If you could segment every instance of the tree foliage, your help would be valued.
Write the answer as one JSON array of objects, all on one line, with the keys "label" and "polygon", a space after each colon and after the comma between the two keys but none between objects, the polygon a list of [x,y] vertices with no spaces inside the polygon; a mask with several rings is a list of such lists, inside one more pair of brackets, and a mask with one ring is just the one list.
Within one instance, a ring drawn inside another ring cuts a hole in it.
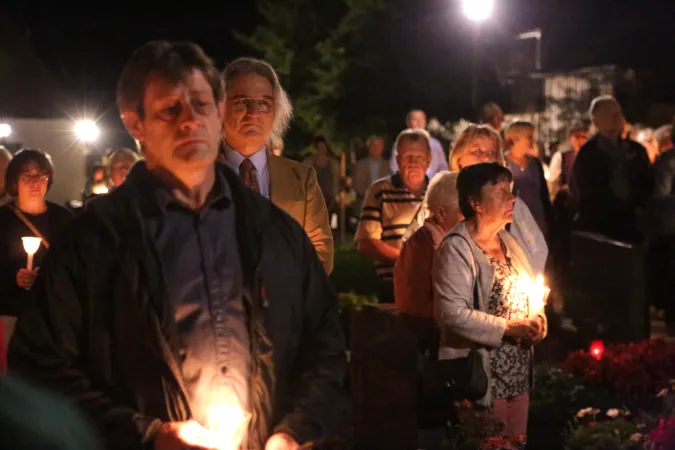
[{"label": "tree foliage", "polygon": [[349,99],[348,84],[366,70],[372,70],[375,57],[372,52],[366,52],[367,28],[377,14],[383,11],[390,0],[258,0],[257,8],[264,21],[249,34],[235,32],[235,37],[250,48],[275,68],[284,87],[290,95],[295,111],[293,125],[286,139],[286,148],[291,155],[298,156],[309,144],[313,135],[321,134],[327,137],[338,151],[344,150],[356,138],[363,133],[360,117],[356,117],[353,108],[345,113],[343,106],[354,99]]}]

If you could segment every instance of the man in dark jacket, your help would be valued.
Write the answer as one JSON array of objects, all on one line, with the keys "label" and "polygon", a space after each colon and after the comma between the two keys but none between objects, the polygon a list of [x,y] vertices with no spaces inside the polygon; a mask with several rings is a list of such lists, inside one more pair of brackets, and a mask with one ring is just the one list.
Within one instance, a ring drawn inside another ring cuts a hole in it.
[{"label": "man in dark jacket", "polygon": [[643,240],[645,231],[644,212],[653,184],[649,160],[645,148],[637,142],[622,139],[621,135],[625,122],[621,106],[612,96],[601,96],[592,101],[589,113],[598,133],[581,148],[574,162],[570,184],[571,194],[578,210],[576,225],[578,229],[605,235],[613,239],[635,243]]},{"label": "man in dark jacket", "polygon": [[344,410],[341,386],[345,367],[344,340],[338,317],[336,296],[307,236],[294,220],[261,196],[244,187],[235,173],[216,162],[225,103],[221,76],[199,46],[187,43],[150,42],[137,50],[126,65],[119,80],[117,100],[125,126],[144,149],[145,160],[136,164],[125,182],[111,193],[94,200],[51,250],[35,286],[36,306],[21,318],[10,351],[10,371],[34,379],[75,399],[98,427],[109,448],[154,450],[230,448],[292,450],[304,443],[334,436]]}]

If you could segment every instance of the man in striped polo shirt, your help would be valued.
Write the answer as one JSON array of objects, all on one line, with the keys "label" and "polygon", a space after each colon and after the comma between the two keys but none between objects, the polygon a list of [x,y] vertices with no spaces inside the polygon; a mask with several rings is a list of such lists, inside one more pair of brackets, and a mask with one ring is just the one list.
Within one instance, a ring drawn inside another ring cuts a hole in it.
[{"label": "man in striped polo shirt", "polygon": [[422,203],[428,181],[426,173],[431,161],[431,148],[428,132],[417,129],[407,129],[400,133],[396,140],[397,160],[399,171],[391,176],[378,180],[369,187],[366,193],[355,238],[360,252],[374,259],[381,284],[380,303],[393,303],[393,267],[399,255],[404,232],[415,216]]}]

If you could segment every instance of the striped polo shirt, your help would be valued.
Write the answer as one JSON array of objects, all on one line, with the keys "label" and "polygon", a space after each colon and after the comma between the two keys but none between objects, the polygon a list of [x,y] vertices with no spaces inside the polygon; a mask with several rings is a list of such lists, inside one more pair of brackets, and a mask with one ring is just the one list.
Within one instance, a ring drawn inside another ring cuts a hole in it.
[{"label": "striped polo shirt", "polygon": [[[414,218],[423,201],[423,196],[417,197],[405,187],[399,174],[397,173],[389,177],[378,180],[369,187],[364,198],[361,214],[355,237],[356,240],[365,239],[381,240],[394,247],[400,249],[403,243],[402,238],[407,228]],[[393,265],[376,261],[376,271],[382,281],[393,281]]]}]

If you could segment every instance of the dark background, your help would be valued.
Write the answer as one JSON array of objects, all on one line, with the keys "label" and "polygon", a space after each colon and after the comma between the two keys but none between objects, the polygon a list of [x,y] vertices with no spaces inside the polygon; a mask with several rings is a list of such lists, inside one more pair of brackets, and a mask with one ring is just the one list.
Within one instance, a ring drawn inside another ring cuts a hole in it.
[{"label": "dark background", "polygon": [[[118,120],[114,100],[115,81],[125,61],[136,47],[150,39],[191,40],[201,45],[221,67],[237,56],[256,54],[233,37],[231,29],[249,33],[264,21],[257,13],[255,0],[208,2],[135,2],[117,1],[83,2],[39,0],[5,0],[5,11],[17,27],[26,35],[52,74],[89,115],[100,116],[109,144],[125,141],[125,135]],[[493,17],[481,26],[479,61],[480,101],[497,100],[508,108],[495,66],[516,48],[534,57],[533,41],[517,43],[512,36],[536,27],[543,29],[543,72],[550,72],[597,65],[613,64],[634,69],[639,77],[642,96],[649,102],[675,102],[675,78],[674,37],[675,5],[668,0],[498,0]],[[360,35],[378,56],[376,69],[370,77],[351,81],[342,110],[334,113],[351,115],[350,120],[359,121],[359,114],[378,115],[381,130],[391,135],[403,126],[403,116],[410,107],[420,107],[443,121],[475,117],[470,100],[470,86],[473,26],[462,15],[459,0],[393,0],[391,7]],[[322,0],[316,0],[313,7],[322,8]]]}]

